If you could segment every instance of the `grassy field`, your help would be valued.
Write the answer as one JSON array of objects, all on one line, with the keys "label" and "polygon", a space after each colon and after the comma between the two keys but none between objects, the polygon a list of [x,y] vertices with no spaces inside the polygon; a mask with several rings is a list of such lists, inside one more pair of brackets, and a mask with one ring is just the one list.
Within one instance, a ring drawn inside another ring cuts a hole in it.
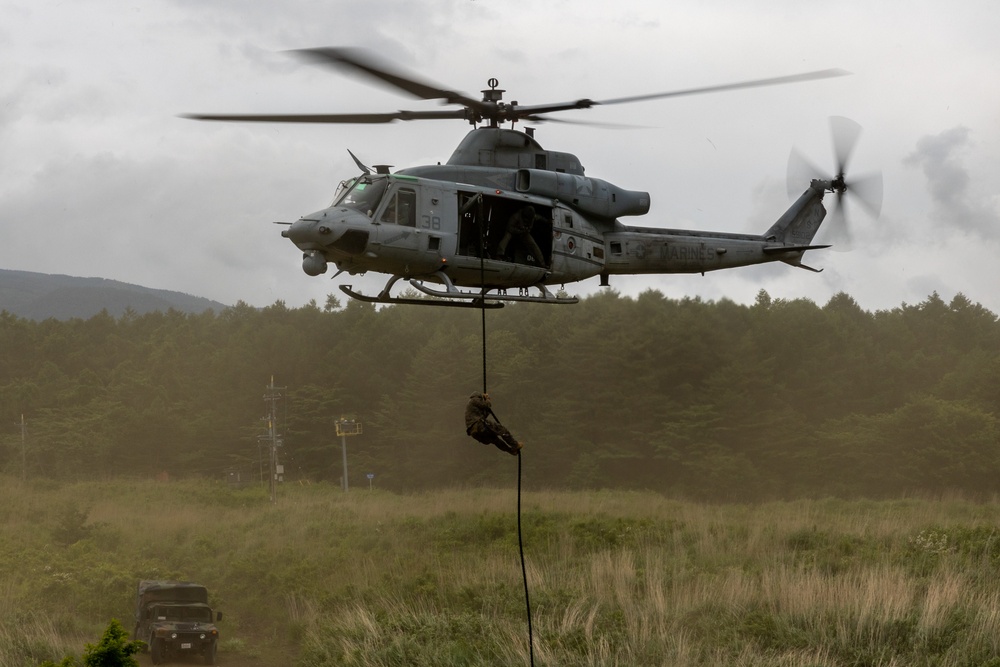
[{"label": "grassy field", "polygon": [[[21,667],[82,652],[84,642],[96,642],[112,617],[131,629],[135,585],[140,578],[193,579],[210,587],[213,606],[224,613],[218,664],[229,666],[426,665],[527,665],[530,657],[516,527],[515,489],[471,489],[402,496],[361,489],[345,494],[331,485],[283,486],[273,506],[263,488],[233,489],[214,482],[113,481],[66,485],[1,478],[0,483],[0,666]],[[907,499],[889,502],[818,500],[741,506],[693,504],[640,492],[531,492],[523,496],[523,521],[537,665],[1000,666],[1000,504],[950,499]]]}]

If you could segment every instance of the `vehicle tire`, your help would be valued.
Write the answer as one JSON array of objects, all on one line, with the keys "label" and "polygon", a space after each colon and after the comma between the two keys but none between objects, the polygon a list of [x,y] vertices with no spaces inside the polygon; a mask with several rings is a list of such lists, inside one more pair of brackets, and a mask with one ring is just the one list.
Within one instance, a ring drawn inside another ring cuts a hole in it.
[{"label": "vehicle tire", "polygon": [[150,649],[151,661],[153,665],[163,664],[165,661],[165,641],[161,638],[152,638],[150,642]]},{"label": "vehicle tire", "polygon": [[203,654],[204,665],[214,665],[216,660],[217,646],[217,642],[213,640],[205,650]]}]

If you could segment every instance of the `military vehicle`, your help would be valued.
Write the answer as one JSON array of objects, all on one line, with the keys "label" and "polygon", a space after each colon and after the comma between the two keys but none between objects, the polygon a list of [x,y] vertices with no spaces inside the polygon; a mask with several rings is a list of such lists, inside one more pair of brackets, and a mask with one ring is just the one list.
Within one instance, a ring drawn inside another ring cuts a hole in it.
[{"label": "military vehicle", "polygon": [[156,580],[141,580],[138,585],[136,598],[134,639],[147,642],[153,665],[163,664],[170,659],[189,656],[201,657],[206,665],[215,664],[219,633],[214,623],[222,619],[222,612],[214,613],[208,603],[208,590],[203,586],[192,582]]}]

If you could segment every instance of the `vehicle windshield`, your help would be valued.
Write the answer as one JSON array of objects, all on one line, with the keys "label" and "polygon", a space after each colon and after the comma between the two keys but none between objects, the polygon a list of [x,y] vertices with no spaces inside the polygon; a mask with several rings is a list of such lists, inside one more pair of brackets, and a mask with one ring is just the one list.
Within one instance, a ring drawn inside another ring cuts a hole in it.
[{"label": "vehicle windshield", "polygon": [[369,216],[374,211],[386,190],[387,178],[378,178],[362,177],[353,183],[335,205],[357,210]]},{"label": "vehicle windshield", "polygon": [[193,622],[208,623],[212,621],[211,609],[204,607],[192,607],[176,606],[170,605],[155,608],[154,616],[156,620],[180,622]]}]

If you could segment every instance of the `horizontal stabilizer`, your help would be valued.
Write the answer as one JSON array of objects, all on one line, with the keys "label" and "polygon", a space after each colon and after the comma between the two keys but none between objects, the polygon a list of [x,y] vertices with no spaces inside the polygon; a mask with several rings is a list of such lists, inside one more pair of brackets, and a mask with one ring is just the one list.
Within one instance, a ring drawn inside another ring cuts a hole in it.
[{"label": "horizontal stabilizer", "polygon": [[779,246],[765,246],[762,251],[766,254],[776,254],[794,252],[803,252],[808,250],[823,249],[831,247],[830,245],[781,245]]},{"label": "horizontal stabilizer", "polygon": [[781,260],[785,263],[798,268],[804,269],[811,272],[818,273],[822,272],[824,269],[817,269],[801,263],[800,261]]}]

